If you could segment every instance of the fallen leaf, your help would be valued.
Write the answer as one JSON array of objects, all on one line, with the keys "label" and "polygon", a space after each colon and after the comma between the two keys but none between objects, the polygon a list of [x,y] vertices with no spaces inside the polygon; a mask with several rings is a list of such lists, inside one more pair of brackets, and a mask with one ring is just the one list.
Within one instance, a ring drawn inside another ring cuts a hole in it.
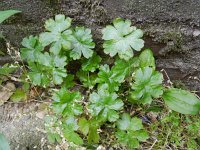
[{"label": "fallen leaf", "polygon": [[13,94],[15,90],[16,89],[14,84],[10,82],[7,83],[7,84],[0,89],[0,107],[2,105],[9,100],[9,99]]}]

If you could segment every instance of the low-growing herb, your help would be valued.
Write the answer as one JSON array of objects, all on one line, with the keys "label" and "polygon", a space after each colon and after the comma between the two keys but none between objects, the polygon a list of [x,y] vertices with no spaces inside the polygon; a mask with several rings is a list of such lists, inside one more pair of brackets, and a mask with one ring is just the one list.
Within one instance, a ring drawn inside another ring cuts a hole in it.
[{"label": "low-growing herb", "polygon": [[[30,80],[34,85],[54,88],[51,107],[53,112],[51,117],[46,121],[46,127],[48,138],[52,143],[61,141],[62,136],[68,141],[80,145],[95,144],[100,142],[101,135],[107,131],[106,127],[112,128],[111,131],[116,131],[115,136],[120,143],[130,149],[139,148],[141,142],[145,142],[149,137],[146,130],[143,125],[142,120],[137,116],[141,115],[136,113],[137,109],[133,111],[135,104],[143,104],[148,107],[156,99],[160,101],[163,99],[169,109],[185,114],[198,114],[200,109],[200,100],[193,94],[188,91],[173,88],[165,85],[163,81],[164,79],[162,73],[156,71],[155,60],[153,53],[150,49],[145,49],[138,55],[134,57],[134,51],[141,51],[144,45],[142,30],[138,29],[131,25],[131,21],[118,18],[113,21],[113,25],[106,26],[102,31],[103,37],[103,51],[115,60],[113,64],[106,64],[101,60],[107,56],[99,56],[97,52],[94,52],[95,44],[92,38],[92,33],[90,29],[83,27],[73,27],[71,19],[62,15],[56,15],[54,19],[50,19],[46,21],[45,26],[46,31],[37,36],[31,36],[22,40],[21,58],[27,62],[29,70],[28,75]],[[12,69],[4,72],[3,75],[12,72]],[[191,130],[196,127],[191,126],[187,128]],[[79,66],[73,64],[74,61],[78,62]],[[135,116],[132,117],[128,114],[129,112]],[[74,70],[67,70],[67,68],[73,68]]]}]

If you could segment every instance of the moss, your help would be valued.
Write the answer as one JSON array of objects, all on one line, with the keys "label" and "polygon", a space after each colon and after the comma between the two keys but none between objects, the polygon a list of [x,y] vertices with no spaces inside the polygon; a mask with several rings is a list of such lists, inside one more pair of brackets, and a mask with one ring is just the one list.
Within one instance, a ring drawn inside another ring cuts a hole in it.
[{"label": "moss", "polygon": [[182,83],[184,82],[180,80],[175,80],[174,79],[173,84],[175,88],[185,89],[183,90],[188,90],[188,89],[185,84],[186,83]]},{"label": "moss", "polygon": [[168,32],[164,34],[163,37],[162,41],[165,43],[169,42],[167,41],[172,41],[176,43],[178,44],[176,45],[180,45],[182,42],[182,37],[181,33],[175,32]]}]

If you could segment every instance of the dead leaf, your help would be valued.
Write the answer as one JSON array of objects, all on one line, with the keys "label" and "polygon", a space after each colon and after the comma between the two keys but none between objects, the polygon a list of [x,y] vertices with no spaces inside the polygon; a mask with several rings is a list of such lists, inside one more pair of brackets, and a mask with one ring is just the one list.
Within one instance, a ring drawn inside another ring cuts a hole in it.
[{"label": "dead leaf", "polygon": [[10,82],[7,83],[7,84],[0,89],[0,107],[2,105],[9,100],[9,99],[12,95],[15,90],[16,89],[14,84]]},{"label": "dead leaf", "polygon": [[45,111],[40,111],[36,113],[36,117],[38,117],[40,119],[44,119],[44,118],[47,114],[48,113],[47,110],[43,110]]}]

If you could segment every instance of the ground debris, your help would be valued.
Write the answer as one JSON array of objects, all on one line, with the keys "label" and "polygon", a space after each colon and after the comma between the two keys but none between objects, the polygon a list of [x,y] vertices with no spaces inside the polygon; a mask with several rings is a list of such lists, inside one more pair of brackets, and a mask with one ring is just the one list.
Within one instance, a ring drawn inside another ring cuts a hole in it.
[{"label": "ground debris", "polygon": [[0,107],[2,105],[9,100],[9,99],[12,95],[16,88],[14,84],[10,82],[8,82],[4,87],[3,85],[1,89],[0,90]]}]

